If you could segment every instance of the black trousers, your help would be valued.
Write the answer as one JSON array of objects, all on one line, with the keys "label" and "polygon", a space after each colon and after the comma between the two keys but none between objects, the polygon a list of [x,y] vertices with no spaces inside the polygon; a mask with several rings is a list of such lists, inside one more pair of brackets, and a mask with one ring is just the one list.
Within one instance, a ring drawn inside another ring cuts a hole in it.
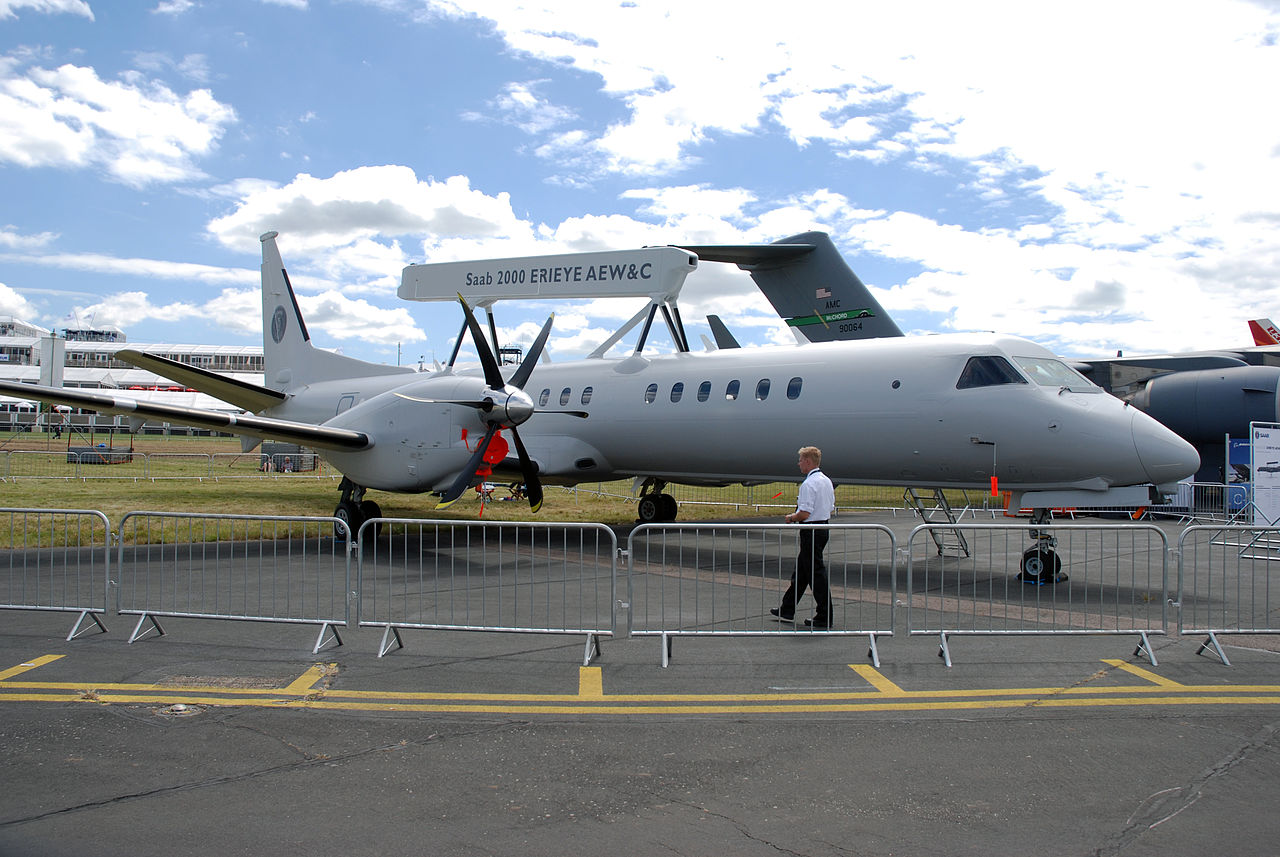
[{"label": "black trousers", "polygon": [[815,620],[830,624],[833,619],[829,582],[827,577],[823,554],[829,541],[830,533],[828,529],[801,525],[800,544],[796,567],[779,609],[780,615],[787,617],[794,616],[796,603],[811,586],[817,606]]}]

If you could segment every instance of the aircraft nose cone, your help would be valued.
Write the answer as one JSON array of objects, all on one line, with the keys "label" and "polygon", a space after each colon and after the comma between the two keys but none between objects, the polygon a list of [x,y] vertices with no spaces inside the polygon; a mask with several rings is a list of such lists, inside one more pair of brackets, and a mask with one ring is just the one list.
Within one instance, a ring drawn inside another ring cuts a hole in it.
[{"label": "aircraft nose cone", "polygon": [[1132,426],[1134,443],[1140,462],[1151,483],[1157,485],[1173,483],[1193,475],[1200,469],[1200,457],[1192,445],[1157,421],[1134,409]]}]

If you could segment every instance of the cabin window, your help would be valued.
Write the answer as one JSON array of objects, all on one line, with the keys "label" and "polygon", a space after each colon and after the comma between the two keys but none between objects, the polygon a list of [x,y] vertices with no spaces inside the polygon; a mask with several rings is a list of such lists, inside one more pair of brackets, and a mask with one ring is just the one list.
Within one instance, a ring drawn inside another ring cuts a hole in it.
[{"label": "cabin window", "polygon": [[646,404],[652,404],[656,399],[658,389],[658,385],[655,383],[651,383],[646,389],[644,399]]},{"label": "cabin window", "polygon": [[725,398],[730,401],[735,400],[738,398],[740,387],[740,382],[737,380],[733,380],[727,383]]},{"label": "cabin window", "polygon": [[591,400],[593,392],[593,387],[588,386],[584,388],[581,397],[581,405],[588,405]]},{"label": "cabin window", "polygon": [[712,387],[712,383],[709,381],[704,381],[699,386],[697,394],[697,401],[703,402],[708,401]]},{"label": "cabin window", "polygon": [[1003,356],[976,356],[969,358],[956,385],[956,389],[964,389],[1011,384],[1023,384],[1028,383]]},{"label": "cabin window", "polygon": [[679,402],[682,397],[684,386],[683,382],[676,382],[672,387],[670,394],[670,398],[673,403]]},{"label": "cabin window", "polygon": [[788,383],[787,392],[787,399],[794,400],[798,398],[800,394],[802,386],[802,379],[799,377],[792,377]]},{"label": "cabin window", "polygon": [[550,397],[551,392],[549,388],[542,390],[539,396],[538,405],[540,407],[545,407]]},{"label": "cabin window", "polygon": [[566,406],[569,402],[571,398],[571,389],[567,387],[562,390],[559,401],[561,406]]},{"label": "cabin window", "polygon": [[769,394],[771,384],[768,379],[761,379],[757,385],[755,393],[755,398],[760,401],[766,400]]},{"label": "cabin window", "polygon": [[1015,361],[1032,380],[1042,386],[1066,388],[1074,392],[1100,392],[1101,388],[1095,385],[1068,365],[1057,359],[1037,357],[1014,357]]}]

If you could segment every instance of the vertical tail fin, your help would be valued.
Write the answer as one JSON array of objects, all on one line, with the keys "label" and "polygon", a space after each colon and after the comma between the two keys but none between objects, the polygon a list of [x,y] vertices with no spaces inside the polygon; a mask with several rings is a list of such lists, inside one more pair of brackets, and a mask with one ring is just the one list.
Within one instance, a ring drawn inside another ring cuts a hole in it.
[{"label": "vertical tail fin", "polygon": [[1249,328],[1253,336],[1255,345],[1280,345],[1280,330],[1269,318],[1252,320],[1248,322]]},{"label": "vertical tail fin", "polygon": [[769,245],[689,246],[682,248],[695,253],[701,260],[732,262],[747,272],[786,323],[810,342],[903,336],[901,330],[847,264],[827,234],[822,232],[808,232],[782,239]]},{"label": "vertical tail fin", "polygon": [[314,382],[378,375],[412,373],[413,368],[370,363],[317,348],[313,346],[275,240],[279,234],[271,230],[260,237],[263,259],[261,268],[264,363],[264,386],[283,392]]}]

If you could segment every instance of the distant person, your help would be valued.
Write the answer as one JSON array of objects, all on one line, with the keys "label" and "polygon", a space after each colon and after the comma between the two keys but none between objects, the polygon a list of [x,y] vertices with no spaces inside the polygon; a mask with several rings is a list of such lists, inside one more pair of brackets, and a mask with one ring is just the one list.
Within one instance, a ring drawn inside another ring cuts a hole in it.
[{"label": "distant person", "polygon": [[[771,614],[785,621],[794,621],[796,603],[808,588],[812,587],[816,608],[815,617],[804,621],[805,626],[817,628],[829,628],[833,621],[830,588],[826,572],[823,554],[829,540],[829,530],[815,526],[804,526],[800,533],[800,545],[796,567],[779,608],[770,609]],[[784,522],[811,525],[827,524],[835,510],[834,485],[820,470],[821,452],[817,447],[807,446],[799,450],[798,467],[806,477],[799,487],[796,510],[784,516]]]}]

